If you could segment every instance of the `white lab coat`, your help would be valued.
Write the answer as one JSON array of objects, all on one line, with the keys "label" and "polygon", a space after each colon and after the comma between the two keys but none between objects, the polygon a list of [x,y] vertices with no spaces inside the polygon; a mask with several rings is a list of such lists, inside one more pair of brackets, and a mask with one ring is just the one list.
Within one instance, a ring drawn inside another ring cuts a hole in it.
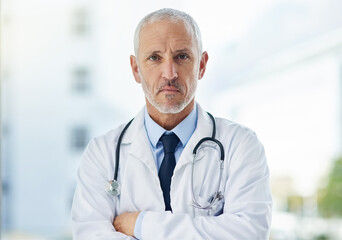
[{"label": "white lab coat", "polygon": [[[144,110],[140,111],[125,134],[122,140],[118,180],[121,184],[121,195],[117,198],[110,195],[105,191],[105,184],[113,178],[116,144],[124,124],[118,128],[92,140],[89,144],[83,156],[78,174],[78,182],[74,198],[72,210],[72,223],[74,239],[86,240],[97,239],[113,240],[134,239],[116,231],[112,224],[114,217],[126,211],[147,211],[142,221],[142,240],[193,240],[207,239],[218,240],[226,240],[230,239],[245,240],[268,239],[270,227],[272,202],[269,184],[269,172],[262,144],[258,140],[254,132],[247,128],[227,120],[216,118],[217,131],[216,138],[221,141],[224,147],[225,157],[221,186],[224,198],[216,204],[211,211],[195,209],[192,205],[191,185],[192,151],[199,140],[212,134],[212,123],[208,115],[198,106],[198,118],[197,127],[178,160],[171,182],[171,205],[173,212],[165,211],[162,191],[160,185],[156,166],[152,154],[144,126]],[[210,142],[205,142],[199,151],[194,170],[194,192],[198,202],[205,204],[216,190],[219,177],[219,151],[217,146]]]}]

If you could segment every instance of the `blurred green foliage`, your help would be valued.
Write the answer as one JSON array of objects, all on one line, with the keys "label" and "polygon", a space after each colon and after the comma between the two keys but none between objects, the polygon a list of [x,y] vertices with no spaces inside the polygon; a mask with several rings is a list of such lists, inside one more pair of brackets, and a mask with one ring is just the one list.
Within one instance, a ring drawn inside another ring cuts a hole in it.
[{"label": "blurred green foliage", "polygon": [[319,190],[318,197],[318,206],[320,214],[324,217],[342,217],[342,157],[335,161],[332,169],[328,177],[328,182],[325,188]]}]

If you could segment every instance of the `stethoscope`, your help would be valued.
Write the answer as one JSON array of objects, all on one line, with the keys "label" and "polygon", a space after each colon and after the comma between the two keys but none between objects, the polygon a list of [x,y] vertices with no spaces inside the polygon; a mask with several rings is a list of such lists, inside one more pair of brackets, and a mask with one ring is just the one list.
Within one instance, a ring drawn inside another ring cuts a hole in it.
[{"label": "stethoscope", "polygon": [[[223,198],[223,193],[219,190],[220,186],[223,169],[224,157],[224,150],[223,146],[221,142],[215,138],[216,132],[216,125],[214,117],[208,112],[207,113],[212,121],[213,125],[212,136],[203,138],[198,142],[194,148],[193,153],[192,167],[191,174],[191,187],[192,199],[193,201],[192,206],[199,209],[209,210],[217,201]],[[201,145],[206,141],[210,141],[215,143],[219,146],[220,150],[220,172],[216,190],[215,192],[209,201],[209,204],[203,206],[199,204],[195,197],[193,185],[193,178],[194,178],[193,174],[197,151]],[[111,195],[115,197],[119,195],[121,191],[121,187],[119,182],[117,181],[119,165],[120,151],[120,146],[124,135],[126,131],[134,119],[129,121],[123,129],[117,141],[116,154],[115,162],[114,177],[112,181],[107,183],[106,188],[107,192]]]}]

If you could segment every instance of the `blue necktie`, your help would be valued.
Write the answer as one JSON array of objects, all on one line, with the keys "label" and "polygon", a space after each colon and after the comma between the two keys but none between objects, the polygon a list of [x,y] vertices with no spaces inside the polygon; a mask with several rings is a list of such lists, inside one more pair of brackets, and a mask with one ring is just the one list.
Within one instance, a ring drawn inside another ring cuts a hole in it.
[{"label": "blue necktie", "polygon": [[175,151],[177,144],[178,146],[179,138],[173,133],[169,135],[164,135],[159,139],[162,141],[164,152],[164,157],[161,165],[159,171],[158,175],[160,180],[160,184],[162,189],[164,198],[165,207],[165,211],[172,210],[170,204],[170,187],[171,179],[176,163],[174,155]]}]

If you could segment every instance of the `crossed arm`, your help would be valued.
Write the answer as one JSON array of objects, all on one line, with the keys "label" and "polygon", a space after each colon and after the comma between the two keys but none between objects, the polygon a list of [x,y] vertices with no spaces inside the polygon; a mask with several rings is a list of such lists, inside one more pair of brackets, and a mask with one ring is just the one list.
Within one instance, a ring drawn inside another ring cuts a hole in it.
[{"label": "crossed arm", "polygon": [[[272,202],[268,188],[269,180],[269,175],[262,148],[251,147],[249,142],[241,145],[240,154],[236,156],[239,161],[232,162],[230,166],[231,172],[226,185],[230,187],[225,190],[225,204],[223,214],[214,217],[202,216],[193,217],[185,213],[178,213],[145,211],[142,223],[143,239],[266,239],[269,232]],[[112,199],[103,189],[103,183],[107,181],[106,176],[106,166],[105,161],[98,161],[102,154],[97,148],[96,143],[92,142],[85,155],[79,170],[79,180],[74,199],[72,217],[74,239],[133,240],[135,225],[139,212],[123,213],[114,218],[116,210]],[[260,161],[253,160],[260,159]]]},{"label": "crossed arm", "polygon": [[140,212],[125,212],[121,214],[114,218],[113,224],[116,231],[120,232],[128,236],[134,236],[134,229],[136,220]]}]

